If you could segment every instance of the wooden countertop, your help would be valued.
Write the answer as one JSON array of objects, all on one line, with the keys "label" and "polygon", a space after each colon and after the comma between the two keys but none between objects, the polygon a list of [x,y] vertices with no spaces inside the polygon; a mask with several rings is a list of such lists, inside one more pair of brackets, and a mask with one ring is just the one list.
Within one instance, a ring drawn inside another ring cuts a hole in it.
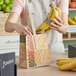
[{"label": "wooden countertop", "polygon": [[[51,62],[50,66],[42,67],[30,69],[26,69],[20,68],[18,66],[18,76],[76,76],[76,72],[66,71],[61,71],[59,70],[57,65],[56,64],[56,60],[59,58],[67,58],[68,54],[67,56],[67,53],[51,53]],[[18,63],[18,57],[16,61],[17,61],[17,65]]]}]

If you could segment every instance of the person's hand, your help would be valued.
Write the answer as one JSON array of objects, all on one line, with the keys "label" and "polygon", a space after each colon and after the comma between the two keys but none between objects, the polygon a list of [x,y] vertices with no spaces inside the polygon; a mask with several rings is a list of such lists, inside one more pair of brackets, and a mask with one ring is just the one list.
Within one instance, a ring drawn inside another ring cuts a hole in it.
[{"label": "person's hand", "polygon": [[15,31],[16,31],[21,35],[25,35],[25,36],[29,35],[33,35],[33,33],[31,29],[27,26],[24,26],[20,24],[19,25],[15,25],[14,27]]},{"label": "person's hand", "polygon": [[65,34],[66,33],[66,29],[68,29],[67,26],[68,25],[65,25],[60,17],[56,17],[56,19],[53,19],[53,22],[55,23],[50,23],[51,26],[49,27],[51,28],[58,31],[59,32]]}]

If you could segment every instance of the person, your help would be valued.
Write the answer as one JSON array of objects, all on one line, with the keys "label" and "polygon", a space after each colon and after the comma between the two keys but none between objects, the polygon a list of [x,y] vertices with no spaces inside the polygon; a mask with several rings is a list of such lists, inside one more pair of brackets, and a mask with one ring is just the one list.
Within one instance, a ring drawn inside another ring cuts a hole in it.
[{"label": "person", "polygon": [[[56,6],[60,8],[61,12],[61,18],[57,17],[56,16],[57,20],[54,19],[53,22],[54,20],[55,24],[51,24],[51,26],[52,30],[47,33],[49,47],[50,49],[50,51],[57,52],[64,52],[64,46],[62,40],[62,34],[65,34],[68,28],[68,0],[14,0],[14,1],[13,5],[12,10],[5,24],[5,31],[7,32],[11,32],[16,31],[21,35],[29,35],[33,34],[31,28],[29,20],[29,16],[28,12],[29,10],[32,14],[35,26],[36,29],[46,18],[48,14],[51,10],[52,9],[48,6],[51,4]],[[17,23],[19,18],[20,16],[21,22],[19,23]]]}]

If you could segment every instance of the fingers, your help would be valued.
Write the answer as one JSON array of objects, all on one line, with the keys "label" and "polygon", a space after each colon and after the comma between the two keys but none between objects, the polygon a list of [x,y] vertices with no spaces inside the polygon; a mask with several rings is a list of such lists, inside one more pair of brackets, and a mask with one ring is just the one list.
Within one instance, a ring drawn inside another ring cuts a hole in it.
[{"label": "fingers", "polygon": [[31,35],[33,35],[33,33],[31,29],[27,26],[22,28],[22,32],[21,33],[26,36]]},{"label": "fingers", "polygon": [[27,32],[23,31],[22,30],[21,34],[27,36],[28,36]]},{"label": "fingers", "polygon": [[62,25],[62,23],[61,23],[55,19],[53,19],[53,21],[56,25],[61,27]]},{"label": "fingers", "polygon": [[51,26],[49,27],[53,30],[55,30],[55,28]]},{"label": "fingers", "polygon": [[27,26],[19,25],[14,29],[21,35],[29,36],[27,35],[33,35],[33,34],[32,30]]},{"label": "fingers", "polygon": [[56,18],[59,22],[63,24],[63,22],[61,18],[56,16]]},{"label": "fingers", "polygon": [[27,28],[30,33],[31,31],[32,36],[33,34],[32,30],[28,27]]},{"label": "fingers", "polygon": [[61,18],[57,17],[55,18],[57,19],[53,19],[53,22],[55,23],[50,23],[51,27],[50,25],[50,28],[57,30],[63,25],[63,22]]},{"label": "fingers", "polygon": [[24,27],[24,32],[28,34],[26,35],[32,35],[30,31],[29,31],[27,27]]},{"label": "fingers", "polygon": [[60,27],[55,24],[51,23],[50,26],[51,24],[50,28],[55,29],[53,30],[60,29],[58,28]]},{"label": "fingers", "polygon": [[26,32],[22,29],[18,30],[20,29],[16,30],[20,35],[23,35],[28,36],[27,32]]}]

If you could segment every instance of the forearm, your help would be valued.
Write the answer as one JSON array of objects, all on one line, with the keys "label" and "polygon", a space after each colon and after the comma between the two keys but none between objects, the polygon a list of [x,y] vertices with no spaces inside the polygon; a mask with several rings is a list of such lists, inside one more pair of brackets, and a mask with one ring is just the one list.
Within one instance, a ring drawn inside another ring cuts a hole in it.
[{"label": "forearm", "polygon": [[16,13],[10,13],[10,14],[5,24],[5,31],[7,32],[11,32],[15,31],[15,28],[14,27],[18,25],[18,21],[19,17]]},{"label": "forearm", "polygon": [[14,32],[15,30],[15,26],[19,25],[17,23],[7,22],[5,24],[5,31],[8,32]]},{"label": "forearm", "polygon": [[61,17],[63,21],[63,30],[65,33],[68,29],[68,14],[64,13],[62,13],[62,17]]},{"label": "forearm", "polygon": [[68,14],[64,13],[63,12],[61,17],[63,21],[63,25],[64,23],[68,29]]}]

